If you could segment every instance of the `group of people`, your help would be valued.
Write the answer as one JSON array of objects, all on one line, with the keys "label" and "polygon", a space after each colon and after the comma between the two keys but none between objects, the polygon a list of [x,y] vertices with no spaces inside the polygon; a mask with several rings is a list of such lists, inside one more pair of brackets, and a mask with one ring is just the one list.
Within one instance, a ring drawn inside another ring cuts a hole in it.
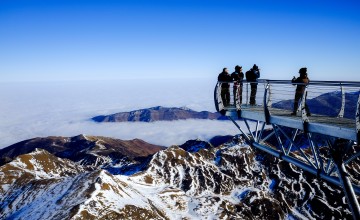
[{"label": "group of people", "polygon": [[[242,66],[237,65],[234,72],[230,75],[227,68],[223,68],[223,70],[218,76],[218,81],[222,82],[221,87],[221,98],[224,106],[230,106],[230,86],[229,82],[233,82],[233,92],[234,103],[235,105],[237,97],[240,105],[242,101],[243,81],[245,76],[248,83],[249,81],[251,89],[249,105],[256,105],[257,81],[260,76],[260,70],[258,66],[254,63],[253,67],[244,74],[242,71]],[[307,68],[303,67],[299,71],[300,76],[296,78],[294,75],[292,82],[295,85],[297,85],[295,94],[293,111],[290,115],[296,115],[300,99],[302,98],[305,91],[305,86],[309,83],[309,79],[307,75]],[[305,102],[305,109],[308,117],[311,115],[308,105]]]},{"label": "group of people", "polygon": [[242,71],[242,66],[235,66],[235,71],[230,75],[227,69],[228,68],[223,68],[223,70],[219,75],[217,80],[223,82],[221,86],[221,96],[224,106],[228,106],[230,103],[230,86],[228,82],[234,82],[233,91],[234,99],[234,103],[236,103],[236,95],[238,95],[240,105],[242,102],[242,96],[243,84],[242,82],[245,76],[248,82],[250,82],[251,89],[250,96],[250,105],[256,105],[257,80],[260,76],[260,70],[256,64],[255,63],[251,69],[247,71],[245,75]]}]

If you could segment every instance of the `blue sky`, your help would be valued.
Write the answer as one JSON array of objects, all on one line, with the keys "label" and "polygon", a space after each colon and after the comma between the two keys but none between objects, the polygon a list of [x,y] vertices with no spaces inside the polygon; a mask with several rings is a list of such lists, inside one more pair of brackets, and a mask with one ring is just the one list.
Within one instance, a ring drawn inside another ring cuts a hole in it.
[{"label": "blue sky", "polygon": [[297,75],[298,69],[304,66],[308,67],[309,77],[315,80],[349,80],[360,81],[359,69],[360,49],[360,3],[353,1],[290,1],[194,0],[141,1],[137,0],[100,0],[96,1],[74,0],[50,0],[36,1],[0,0],[0,82],[15,81],[101,80],[131,78],[203,78],[216,77],[223,67],[228,67],[232,72],[234,65],[242,65],[246,71],[255,63],[261,67],[262,78],[277,79],[290,79],[293,75]]}]

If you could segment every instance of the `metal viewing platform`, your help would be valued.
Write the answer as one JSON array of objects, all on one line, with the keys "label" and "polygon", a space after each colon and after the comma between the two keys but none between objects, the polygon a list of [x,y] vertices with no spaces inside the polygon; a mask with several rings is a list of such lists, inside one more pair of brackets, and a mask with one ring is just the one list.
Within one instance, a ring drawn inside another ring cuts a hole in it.
[{"label": "metal viewing platform", "polygon": [[[252,102],[250,106],[251,85],[248,81],[234,82],[218,82],[215,87],[214,98],[216,110],[229,118],[240,131],[242,135],[250,146],[254,147],[295,165],[319,177],[343,188],[354,219],[360,219],[360,209],[356,194],[360,196],[360,180],[347,172],[347,167],[354,163],[359,164],[360,152],[355,151],[360,139],[360,82],[312,81],[308,84],[294,84],[289,80],[263,80],[257,80],[256,97],[252,97]],[[304,91],[298,105],[294,107],[294,99],[296,86],[304,86]],[[243,120],[246,126],[240,127],[236,120]],[[305,111],[307,105],[311,112]]]}]

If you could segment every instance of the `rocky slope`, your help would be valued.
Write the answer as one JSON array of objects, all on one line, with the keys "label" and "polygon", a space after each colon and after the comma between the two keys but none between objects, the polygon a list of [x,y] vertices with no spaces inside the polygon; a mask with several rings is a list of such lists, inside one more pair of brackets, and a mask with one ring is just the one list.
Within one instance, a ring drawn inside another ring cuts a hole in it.
[{"label": "rocky slope", "polygon": [[43,149],[58,157],[67,159],[85,166],[89,169],[95,169],[99,167],[105,168],[114,172],[120,173],[129,172],[136,172],[142,169],[143,162],[150,159],[148,157],[160,150],[164,149],[164,147],[151,144],[139,139],[129,140],[122,140],[104,137],[79,135],[74,137],[56,137],[36,138],[23,141],[0,150],[0,166],[20,155],[30,153],[36,149],[36,148]]},{"label": "rocky slope", "polygon": [[180,146],[174,146],[159,151],[142,163],[144,169],[135,173],[117,173],[100,164],[89,169],[87,164],[56,156],[45,150],[36,148],[31,152],[20,155],[0,167],[0,219],[130,219],[313,219],[351,219],[351,214],[345,202],[345,198],[340,189],[318,179],[287,163],[250,148],[241,139],[235,138],[224,144],[215,147],[208,143],[197,140],[189,141]]},{"label": "rocky slope", "polygon": [[164,121],[168,121],[190,119],[226,119],[219,114],[221,113],[214,113],[206,111],[197,112],[187,108],[170,108],[158,106],[156,107],[146,109],[142,109],[128,112],[122,112],[109,115],[102,115],[93,117],[92,120],[98,122],[126,122],[130,121],[133,122],[137,121],[143,122]]}]

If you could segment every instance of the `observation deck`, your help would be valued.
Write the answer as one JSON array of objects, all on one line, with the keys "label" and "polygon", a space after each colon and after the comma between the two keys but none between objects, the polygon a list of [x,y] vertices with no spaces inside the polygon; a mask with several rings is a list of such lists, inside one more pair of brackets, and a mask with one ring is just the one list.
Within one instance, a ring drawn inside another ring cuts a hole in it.
[{"label": "observation deck", "polygon": [[[217,111],[228,117],[240,131],[248,144],[252,147],[256,148],[288,162],[333,184],[343,188],[345,194],[354,219],[360,219],[360,206],[356,196],[360,194],[360,181],[357,176],[346,171],[350,167],[359,167],[360,157],[359,143],[360,139],[360,82],[312,81],[308,84],[293,83],[289,80],[263,80],[257,82],[256,97],[251,97],[251,83],[246,81],[238,82],[217,82],[214,92],[214,100]],[[294,106],[295,93],[297,85],[305,89],[298,102],[298,106]],[[246,126],[240,126],[235,119],[240,119],[244,121]],[[276,141],[268,143],[273,136]],[[250,122],[255,123],[254,127],[249,126]],[[307,106],[310,112],[306,112]]]},{"label": "observation deck", "polygon": [[[233,93],[234,87],[234,83],[230,81],[230,104],[224,107],[221,97],[221,84],[227,82],[218,82],[215,88],[214,97],[216,110],[233,118],[243,118],[258,121],[266,122],[266,124],[275,124],[314,133],[322,134],[355,141],[358,141],[360,128],[359,109],[360,82],[344,82],[322,81],[311,81],[306,87],[303,98],[300,102],[296,116],[290,115],[293,111],[295,89],[297,84],[293,84],[290,80],[258,80],[256,99],[256,105],[249,105],[250,95],[250,83],[244,80],[242,84],[242,103],[239,102],[239,93]],[[307,115],[303,106],[306,102],[309,107],[312,116]]]}]

